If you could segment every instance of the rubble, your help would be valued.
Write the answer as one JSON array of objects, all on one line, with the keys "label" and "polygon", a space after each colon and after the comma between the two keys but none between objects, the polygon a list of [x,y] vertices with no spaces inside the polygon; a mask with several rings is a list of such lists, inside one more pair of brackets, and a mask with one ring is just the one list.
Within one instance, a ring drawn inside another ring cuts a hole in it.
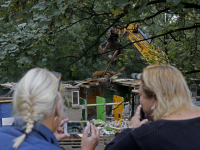
[{"label": "rubble", "polygon": [[92,121],[96,127],[100,130],[100,139],[99,143],[100,145],[104,145],[111,141],[115,136],[118,132],[119,133],[125,129],[127,129],[129,126],[130,121],[127,119],[119,119],[119,121],[115,120],[116,121],[106,122],[95,123],[95,122],[94,118]]}]

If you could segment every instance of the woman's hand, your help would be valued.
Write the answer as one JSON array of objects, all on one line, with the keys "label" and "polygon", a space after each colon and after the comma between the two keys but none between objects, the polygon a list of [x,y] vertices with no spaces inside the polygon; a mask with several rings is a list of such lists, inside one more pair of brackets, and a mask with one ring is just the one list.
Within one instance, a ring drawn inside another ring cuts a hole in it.
[{"label": "woman's hand", "polygon": [[89,138],[88,135],[88,129],[89,131],[88,127],[86,127],[83,133],[82,141],[81,142],[81,146],[82,150],[94,150],[98,143],[100,134],[100,131],[95,127],[91,124],[90,125],[91,136]]},{"label": "woman's hand", "polygon": [[129,127],[133,129],[140,127],[142,124],[146,124],[148,121],[148,119],[143,119],[145,120],[140,121],[140,114],[141,106],[140,104],[137,108],[137,109],[134,116],[132,118],[130,122],[130,123]]},{"label": "woman's hand", "polygon": [[65,134],[64,131],[63,127],[60,127],[66,122],[70,120],[68,119],[63,119],[60,124],[60,125],[56,131],[55,130],[54,135],[58,141],[66,137],[67,137],[71,136],[69,134]]}]

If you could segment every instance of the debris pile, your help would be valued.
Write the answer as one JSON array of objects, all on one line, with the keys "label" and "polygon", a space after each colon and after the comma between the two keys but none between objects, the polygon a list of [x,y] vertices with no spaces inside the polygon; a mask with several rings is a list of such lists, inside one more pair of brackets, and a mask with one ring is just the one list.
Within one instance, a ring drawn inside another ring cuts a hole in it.
[{"label": "debris pile", "polygon": [[101,121],[97,121],[93,119],[94,120],[92,120],[94,124],[100,131],[100,145],[104,145],[108,143],[114,138],[117,133],[119,133],[125,129],[129,127],[129,125],[130,121],[127,119],[119,119],[119,121],[115,120],[116,121],[106,122],[108,123]]}]

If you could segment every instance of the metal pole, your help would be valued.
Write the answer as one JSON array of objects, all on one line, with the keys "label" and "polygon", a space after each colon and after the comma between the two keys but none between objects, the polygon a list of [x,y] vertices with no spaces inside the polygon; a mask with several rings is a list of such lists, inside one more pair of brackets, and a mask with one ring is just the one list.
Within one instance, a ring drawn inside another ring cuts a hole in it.
[{"label": "metal pole", "polygon": [[102,87],[102,96],[104,99],[104,87]]},{"label": "metal pole", "polygon": [[0,103],[11,103],[13,101],[11,100],[0,100]]},{"label": "metal pole", "polygon": [[86,107],[85,108],[85,118],[87,121],[88,115],[88,110],[87,106],[88,96],[88,92],[86,90],[86,99],[85,103]]},{"label": "metal pole", "polygon": [[[115,102],[117,103],[105,103],[106,106],[107,105],[111,105],[124,104],[122,103],[127,104],[130,102],[122,102],[124,103],[120,102]],[[103,104],[88,104],[87,107],[94,106],[98,106],[105,105]]]},{"label": "metal pole", "polygon": [[134,115],[134,105],[135,97],[135,93],[131,92],[132,96],[132,108],[131,117],[135,116]]},{"label": "metal pole", "polygon": [[104,97],[104,109],[105,121],[106,123],[106,99]]}]

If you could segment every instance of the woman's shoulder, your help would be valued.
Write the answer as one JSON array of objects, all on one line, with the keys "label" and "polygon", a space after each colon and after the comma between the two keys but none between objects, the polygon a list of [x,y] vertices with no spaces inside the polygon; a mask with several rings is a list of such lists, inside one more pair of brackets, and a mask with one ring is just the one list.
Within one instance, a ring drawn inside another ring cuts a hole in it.
[{"label": "woman's shoulder", "polygon": [[157,122],[157,124],[161,124],[173,126],[185,126],[195,124],[200,125],[200,117],[195,117],[193,118],[192,116],[191,118],[181,119],[160,119],[154,122]]},{"label": "woman's shoulder", "polygon": [[22,133],[18,130],[15,130],[17,129],[11,126],[2,126],[4,127],[0,127],[0,137],[3,137],[7,135],[12,135],[10,136],[14,135],[12,136],[17,136],[21,134]]},{"label": "woman's shoulder", "polygon": [[168,132],[172,132],[178,130],[180,130],[182,128],[187,128],[190,133],[190,127],[192,131],[192,129],[197,128],[200,134],[200,117],[198,117],[196,118],[184,120],[168,120],[160,119],[156,121],[150,121],[145,124],[144,124],[140,127],[135,129],[134,132],[138,138],[149,135],[153,135],[160,134]]},{"label": "woman's shoulder", "polygon": [[[27,135],[26,139],[24,141],[20,146],[20,149],[24,150],[26,149],[43,150],[61,150],[61,148],[59,146],[49,142],[42,138],[39,138],[33,134],[29,134],[31,135]],[[16,128],[12,126],[5,126],[0,128],[0,147],[2,147],[8,149],[12,149],[12,145],[13,143],[9,141],[13,141],[16,138],[23,134],[21,131]]]},{"label": "woman's shoulder", "polygon": [[37,148],[37,150],[61,150],[61,148],[55,145],[44,140],[42,140],[38,138],[32,137],[34,138],[28,138],[23,142],[21,146],[26,147],[31,147],[29,148],[33,147],[31,148]]},{"label": "woman's shoulder", "polygon": [[148,121],[147,123],[142,125],[139,127],[133,130],[135,131],[132,133],[136,134],[136,137],[139,138],[143,136],[152,133],[150,132],[154,132],[154,129],[155,131],[158,125],[159,125],[157,121]]}]

